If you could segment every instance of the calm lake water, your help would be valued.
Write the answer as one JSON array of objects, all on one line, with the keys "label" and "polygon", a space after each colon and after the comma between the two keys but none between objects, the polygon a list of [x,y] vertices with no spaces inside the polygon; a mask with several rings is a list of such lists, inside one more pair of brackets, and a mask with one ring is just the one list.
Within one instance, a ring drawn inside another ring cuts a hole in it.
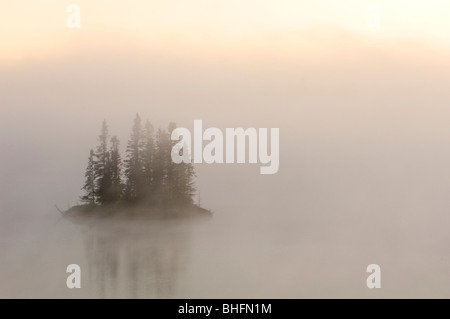
[{"label": "calm lake water", "polygon": [[[15,228],[16,236],[2,237],[2,248],[0,282],[0,297],[83,298],[261,298],[343,297],[446,297],[450,296],[449,273],[450,257],[444,253],[448,247],[448,236],[444,226],[430,237],[426,225],[414,225],[414,221],[405,221],[412,230],[402,232],[400,238],[395,224],[372,222],[360,217],[359,227],[347,227],[355,224],[356,220],[333,218],[324,219],[293,216],[284,219],[276,218],[256,219],[255,215],[242,213],[228,216],[219,215],[209,220],[187,221],[154,221],[146,223],[135,221],[119,222],[103,221],[87,226],[76,225],[56,214],[26,229]],[[367,276],[365,269],[369,263],[378,263],[382,268],[382,289],[369,290],[365,283]],[[67,289],[66,284],[66,266],[73,263],[81,265],[82,289]]]}]

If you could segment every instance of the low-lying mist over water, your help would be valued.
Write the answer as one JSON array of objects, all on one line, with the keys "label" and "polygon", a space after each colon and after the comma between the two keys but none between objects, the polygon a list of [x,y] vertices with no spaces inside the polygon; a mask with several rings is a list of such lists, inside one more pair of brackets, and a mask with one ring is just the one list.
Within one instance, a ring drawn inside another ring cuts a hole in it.
[{"label": "low-lying mist over water", "polygon": [[[275,54],[269,45],[265,51],[235,48],[222,54],[209,53],[166,55],[148,50],[104,54],[91,52],[51,60],[28,60],[0,70],[0,150],[2,155],[0,173],[0,298],[82,298],[171,298],[444,297],[450,297],[450,257],[447,252],[450,241],[450,202],[449,93],[446,86],[449,81],[448,62],[442,59],[448,52],[441,48],[433,49],[419,43],[407,44],[418,49],[410,51],[375,43],[371,47],[348,34],[336,54],[313,55],[279,39],[284,53]],[[98,220],[85,224],[78,224],[62,217],[54,205],[65,210],[79,202],[88,152],[104,118],[120,140],[123,155],[135,113],[150,119],[155,127],[165,127],[170,120],[190,129],[194,120],[201,119],[206,127],[277,127],[280,133],[279,171],[272,175],[260,175],[259,164],[195,164],[197,193],[193,201],[215,213],[209,220],[155,220],[144,223],[134,220]],[[367,289],[368,264],[380,264],[382,273],[382,289]],[[70,263],[81,266],[81,289],[68,289],[66,268]],[[305,43],[312,53],[316,47],[333,48],[333,43],[323,36],[313,45]]]}]

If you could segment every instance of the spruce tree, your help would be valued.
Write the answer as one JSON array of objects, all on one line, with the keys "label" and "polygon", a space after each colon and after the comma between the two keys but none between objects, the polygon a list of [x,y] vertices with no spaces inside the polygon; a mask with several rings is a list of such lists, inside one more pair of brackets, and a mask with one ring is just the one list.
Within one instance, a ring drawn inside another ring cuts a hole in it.
[{"label": "spruce tree", "polygon": [[166,130],[159,128],[156,137],[156,144],[155,148],[156,150],[154,164],[154,182],[156,202],[160,204],[169,202],[171,195],[169,188],[169,175],[168,173],[170,169],[169,166],[171,161],[170,152],[171,151],[170,144],[170,137]]},{"label": "spruce tree", "polygon": [[192,163],[184,163],[185,168],[184,173],[185,171],[185,176],[183,184],[184,186],[183,191],[182,202],[185,203],[193,203],[193,199],[192,198],[196,192],[195,181],[196,174],[195,173],[194,167]]},{"label": "spruce tree", "polygon": [[83,187],[82,188],[85,192],[85,194],[80,198],[83,203],[95,205],[96,201],[96,197],[95,174],[95,155],[93,150],[91,148],[90,153],[88,160],[88,163],[85,174],[85,182]]},{"label": "spruce tree", "polygon": [[142,122],[139,115],[137,113],[133,123],[132,132],[127,147],[127,157],[125,161],[125,171],[126,181],[125,196],[128,201],[135,202],[143,199],[145,192],[145,181],[143,171],[143,154],[142,150],[143,146],[143,135]]},{"label": "spruce tree", "polygon": [[[193,180],[195,176],[194,168],[192,163],[186,163],[182,162],[178,164],[173,163],[170,157],[167,171],[168,173],[169,196],[171,202],[183,204],[186,203],[192,203],[192,196],[194,195],[195,191],[194,181]],[[169,136],[176,127],[176,123],[170,123],[168,128]],[[183,147],[180,151],[180,155],[181,157],[186,150]],[[179,141],[171,141],[171,150],[173,146]]]},{"label": "spruce tree", "polygon": [[97,194],[99,203],[102,204],[108,203],[111,199],[110,200],[109,192],[111,187],[110,168],[110,155],[108,149],[108,137],[109,137],[107,121],[103,121],[102,125],[101,132],[98,138],[99,144],[97,147],[95,155],[96,157],[95,171],[96,181]]},{"label": "spruce tree", "polygon": [[[194,182],[195,172],[192,163],[186,163],[182,162],[182,163],[177,164],[176,170],[177,178],[178,183],[177,183],[175,191],[175,202],[183,204],[189,203],[193,203],[192,198],[196,190]],[[181,152],[185,151],[184,148]]]},{"label": "spruce tree", "polygon": [[147,203],[154,203],[154,190],[155,192],[154,184],[154,180],[153,176],[154,172],[155,147],[153,127],[148,120],[146,122],[143,133],[144,133],[143,148],[142,152],[144,180],[145,180],[146,198]]},{"label": "spruce tree", "polygon": [[108,193],[109,193],[108,197],[111,202],[115,202],[121,199],[122,194],[123,190],[123,185],[121,176],[122,170],[122,162],[119,149],[120,140],[115,136],[113,136],[110,141],[111,141],[111,147],[109,152],[110,154],[110,175],[111,187]]},{"label": "spruce tree", "polygon": [[[167,191],[166,197],[167,201],[172,203],[177,201],[181,185],[180,186],[181,180],[181,176],[182,172],[181,165],[174,164],[171,158],[171,151],[173,147],[177,142],[170,139],[166,142],[169,144],[169,154],[167,154],[167,165],[166,163],[167,171],[167,180],[166,193]],[[168,128],[168,137],[170,138],[172,132],[176,127],[176,123],[170,122]]]}]

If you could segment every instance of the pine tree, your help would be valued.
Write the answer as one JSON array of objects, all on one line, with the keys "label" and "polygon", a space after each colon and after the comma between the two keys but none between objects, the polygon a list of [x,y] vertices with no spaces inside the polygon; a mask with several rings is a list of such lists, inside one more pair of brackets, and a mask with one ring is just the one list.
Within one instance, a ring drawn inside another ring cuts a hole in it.
[{"label": "pine tree", "polygon": [[175,193],[175,197],[174,201],[178,203],[184,204],[189,203],[193,203],[192,197],[195,193],[196,189],[194,183],[195,172],[192,163],[185,163],[181,162],[183,163],[177,164],[176,170],[178,178],[178,182]]},{"label": "pine tree", "polygon": [[182,200],[183,203],[193,203],[193,199],[192,198],[194,195],[196,191],[195,182],[194,180],[196,176],[193,164],[191,163],[182,163],[185,167],[184,184]]},{"label": "pine tree", "polygon": [[153,133],[153,127],[148,120],[146,122],[143,133],[144,133],[143,148],[142,152],[143,158],[143,170],[145,182],[146,194],[146,199],[147,203],[154,203],[154,190],[155,192],[153,173],[154,175],[154,169],[155,149],[155,145]]},{"label": "pine tree", "polygon": [[[194,181],[193,180],[195,176],[194,168],[192,163],[186,163],[182,162],[178,164],[173,163],[170,157],[168,160],[168,168],[169,200],[175,203],[192,203],[192,196],[194,195],[195,191]],[[176,127],[176,123],[169,123],[169,132],[170,136],[172,132]],[[178,141],[171,141],[171,150],[177,142]],[[183,147],[180,151],[180,157],[184,151],[186,151]]]},{"label": "pine tree", "polygon": [[110,168],[110,155],[108,149],[108,143],[107,143],[109,135],[108,131],[108,127],[106,121],[103,121],[100,135],[98,136],[99,144],[95,152],[96,160],[95,171],[97,192],[98,200],[100,204],[104,204],[109,202],[110,200],[109,192],[111,187]]},{"label": "pine tree", "polygon": [[[169,154],[167,154],[167,165],[166,163],[167,170],[167,174],[166,201],[173,202],[177,201],[179,190],[180,192],[182,174],[181,169],[181,165],[174,164],[171,158],[171,152],[172,148],[178,141],[172,141],[170,138],[167,142],[170,146]],[[176,127],[176,123],[170,122],[168,128],[168,138],[172,132]]]},{"label": "pine tree", "polygon": [[170,169],[169,166],[171,160],[170,153],[171,150],[170,145],[170,138],[167,132],[159,127],[156,137],[156,150],[154,164],[154,182],[156,202],[159,204],[166,203],[169,201],[171,195],[170,194],[168,182],[169,172]]},{"label": "pine tree", "polygon": [[122,170],[122,162],[119,149],[120,140],[115,136],[113,136],[110,141],[111,141],[111,147],[109,152],[110,156],[110,175],[111,187],[108,193],[108,197],[111,202],[115,202],[121,199],[123,189],[123,185],[121,176]]},{"label": "pine tree", "polygon": [[91,148],[90,153],[88,160],[88,164],[86,169],[84,186],[82,188],[85,192],[85,194],[80,198],[82,202],[94,205],[96,202],[96,197],[95,174],[95,155],[93,150]]},{"label": "pine tree", "polygon": [[142,122],[138,113],[134,120],[131,136],[127,146],[127,157],[125,161],[125,168],[126,182],[125,195],[127,200],[132,201],[138,201],[143,199],[145,191],[145,183],[143,171],[143,154],[142,150],[143,146],[143,135]]}]

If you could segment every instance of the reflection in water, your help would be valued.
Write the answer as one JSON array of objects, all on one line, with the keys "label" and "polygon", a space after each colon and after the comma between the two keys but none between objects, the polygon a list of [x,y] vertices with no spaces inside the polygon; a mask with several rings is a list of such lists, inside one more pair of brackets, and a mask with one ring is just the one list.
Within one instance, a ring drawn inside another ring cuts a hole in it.
[{"label": "reflection in water", "polygon": [[183,267],[187,258],[189,243],[189,225],[164,221],[147,221],[142,224],[135,222],[124,221],[113,223],[109,222],[82,227],[87,264],[87,270],[85,287],[89,286],[91,297],[102,298],[168,298],[174,295],[177,285],[177,277],[183,274]]}]

